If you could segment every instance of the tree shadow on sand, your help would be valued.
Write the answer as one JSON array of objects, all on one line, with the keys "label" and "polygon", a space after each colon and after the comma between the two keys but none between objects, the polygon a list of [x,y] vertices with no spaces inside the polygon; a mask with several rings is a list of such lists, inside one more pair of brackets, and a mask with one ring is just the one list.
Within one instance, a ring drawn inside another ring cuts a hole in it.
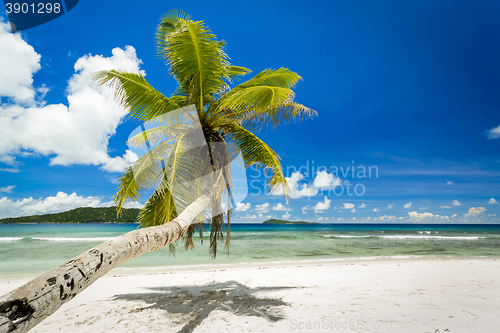
[{"label": "tree shadow on sand", "polygon": [[280,299],[266,298],[262,298],[254,296],[255,293],[273,291],[293,288],[295,287],[265,287],[249,288],[239,282],[233,281],[218,283],[213,283],[201,286],[181,286],[149,288],[147,289],[154,291],[149,293],[127,294],[114,295],[113,300],[123,300],[134,301],[141,300],[152,305],[136,310],[141,311],[148,309],[158,309],[173,314],[186,315],[189,319],[179,332],[186,333],[192,332],[201,322],[209,316],[212,311],[217,310],[229,311],[237,315],[262,317],[272,322],[276,322],[285,318],[281,311],[281,306],[288,306],[288,304]]}]

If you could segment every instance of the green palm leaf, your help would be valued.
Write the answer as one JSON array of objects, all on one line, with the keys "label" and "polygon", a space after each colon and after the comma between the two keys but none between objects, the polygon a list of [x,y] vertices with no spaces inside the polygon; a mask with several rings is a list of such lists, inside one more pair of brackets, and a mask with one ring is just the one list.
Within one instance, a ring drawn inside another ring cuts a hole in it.
[{"label": "green palm leaf", "polygon": [[272,174],[267,184],[268,191],[279,191],[285,194],[288,203],[288,198],[289,188],[281,169],[280,158],[271,148],[251,132],[244,128],[233,124],[226,124],[225,128],[229,134],[228,138],[236,143],[240,149],[246,167],[253,165],[263,166],[267,174],[268,169]]},{"label": "green palm leaf", "polygon": [[129,113],[133,117],[142,121],[147,121],[164,113],[187,105],[187,101],[185,97],[180,96],[176,96],[169,98],[166,97],[151,86],[144,78],[142,74],[138,73],[130,73],[114,70],[109,71],[100,71],[92,75],[93,80],[97,81],[102,85],[109,82],[115,91],[115,95],[118,101]]},{"label": "green palm leaf", "polygon": [[167,62],[170,66],[170,72],[177,81],[187,85],[184,90],[189,91],[189,102],[196,104],[199,114],[203,113],[206,97],[222,94],[228,87],[225,81],[229,79],[228,70],[228,58],[223,50],[223,46],[217,41],[215,36],[206,27],[203,22],[195,22],[187,19],[177,13],[170,13],[163,19],[157,33],[158,52]]}]

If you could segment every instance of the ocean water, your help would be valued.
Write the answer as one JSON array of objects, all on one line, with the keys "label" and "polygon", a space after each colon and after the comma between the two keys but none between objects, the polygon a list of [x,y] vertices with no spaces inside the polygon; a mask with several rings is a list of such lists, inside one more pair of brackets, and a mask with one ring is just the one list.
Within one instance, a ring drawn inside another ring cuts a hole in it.
[{"label": "ocean water", "polygon": [[[232,223],[231,228],[231,239],[230,254],[223,250],[223,244],[220,245],[217,259],[212,259],[208,253],[208,231],[203,246],[198,237],[194,238],[195,250],[185,251],[182,243],[178,243],[175,257],[169,254],[168,247],[139,257],[122,265],[119,269],[162,267],[220,264],[240,264],[313,260],[332,260],[392,258],[406,258],[426,256],[437,257],[500,257],[500,225],[483,225],[363,224],[240,224]],[[39,274],[51,269],[100,243],[137,228],[138,224],[91,224],[0,224],[0,277]]]}]

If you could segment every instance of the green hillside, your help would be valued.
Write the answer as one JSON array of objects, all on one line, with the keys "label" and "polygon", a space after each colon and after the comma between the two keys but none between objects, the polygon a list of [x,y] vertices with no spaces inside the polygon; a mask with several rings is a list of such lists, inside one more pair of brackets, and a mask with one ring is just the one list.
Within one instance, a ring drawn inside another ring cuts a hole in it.
[{"label": "green hillside", "polygon": [[125,209],[117,219],[116,207],[103,207],[99,208],[85,207],[75,209],[60,213],[11,218],[1,219],[0,223],[47,223],[51,222],[56,223],[101,223],[105,222],[126,223],[136,222],[140,210],[135,208]]}]

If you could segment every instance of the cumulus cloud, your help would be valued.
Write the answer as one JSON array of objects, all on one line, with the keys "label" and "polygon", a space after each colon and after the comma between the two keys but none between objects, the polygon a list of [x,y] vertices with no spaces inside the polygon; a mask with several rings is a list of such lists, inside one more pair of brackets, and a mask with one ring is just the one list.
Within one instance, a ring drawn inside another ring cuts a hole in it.
[{"label": "cumulus cloud", "polygon": [[10,185],[12,186],[8,186],[0,187],[0,192],[7,193],[12,193],[14,189],[17,186]]},{"label": "cumulus cloud", "polygon": [[[34,199],[31,197],[20,200],[12,200],[6,197],[0,198],[0,218],[14,217],[23,216],[44,214],[60,212],[80,207],[106,207],[113,206],[115,202],[102,202],[102,197],[92,196],[78,196],[76,193],[68,194],[64,192],[58,192],[55,196],[51,196],[44,198]],[[132,206],[138,206],[133,203]]]},{"label": "cumulus cloud", "polygon": [[266,202],[266,203],[260,205],[256,205],[255,211],[259,213],[267,213],[269,211],[270,205],[270,204]]},{"label": "cumulus cloud", "polygon": [[388,204],[387,208],[390,209],[391,209],[396,205],[394,204]]},{"label": "cumulus cloud", "polygon": [[408,202],[410,203],[406,203],[404,206],[405,209],[408,209],[412,207],[412,202]]},{"label": "cumulus cloud", "polygon": [[315,212],[321,212],[330,208],[331,200],[324,196],[324,201],[322,202],[318,202],[315,206],[314,208]]},{"label": "cumulus cloud", "polygon": [[289,212],[286,212],[286,213],[282,215],[283,220],[284,219],[288,219],[290,216]]},{"label": "cumulus cloud", "polygon": [[488,204],[497,204],[497,202],[494,198],[490,198],[490,201],[489,199]]},{"label": "cumulus cloud", "polygon": [[360,208],[366,208],[367,206],[367,204],[363,203],[359,206],[357,207]]},{"label": "cumulus cloud", "polygon": [[245,203],[237,202],[234,210],[238,212],[244,212],[250,209],[251,205],[250,203]]},{"label": "cumulus cloud", "polygon": [[381,222],[394,221],[396,220],[396,216],[394,215],[387,216],[389,215],[384,215],[382,216],[381,216],[373,218],[373,221],[377,222]]},{"label": "cumulus cloud", "polygon": [[352,209],[351,212],[352,213],[356,213],[356,209]]},{"label": "cumulus cloud", "polygon": [[346,209],[353,209],[355,207],[353,203],[343,203],[343,207],[341,208]]},{"label": "cumulus cloud", "polygon": [[337,186],[341,185],[340,179],[336,177],[332,174],[330,174],[325,171],[318,171],[313,183],[313,186],[321,190],[326,190],[335,188]]},{"label": "cumulus cloud", "polygon": [[[292,198],[296,198],[309,197],[314,196],[318,194],[320,190],[329,190],[334,188],[340,184],[340,179],[336,177],[332,174],[330,174],[325,171],[319,171],[314,179],[313,184],[309,184],[303,183],[305,177],[299,172],[301,171],[297,171],[292,173],[291,177],[286,177],[287,182],[289,186],[290,190],[289,196]],[[283,190],[276,190],[271,193],[274,195],[284,195]]]},{"label": "cumulus cloud", "polygon": [[130,72],[141,72],[139,60],[133,47],[128,46],[124,49],[114,48],[110,57],[87,55],[78,59],[74,67],[75,73],[68,82],[67,91],[68,105],[36,103],[35,98],[37,92],[43,96],[47,91],[47,87],[34,88],[32,76],[40,67],[40,56],[17,34],[6,32],[4,23],[0,23],[0,81],[0,96],[9,97],[12,102],[0,105],[0,161],[11,166],[16,166],[15,156],[20,156],[28,152],[33,155],[51,156],[50,164],[66,166],[76,164],[100,166],[103,170],[111,172],[122,172],[138,156],[128,150],[121,156],[110,156],[108,152],[108,142],[127,112],[115,102],[112,90],[107,86],[98,86],[91,78],[91,74],[100,70],[118,69]]},{"label": "cumulus cloud", "polygon": [[435,217],[435,215],[431,213],[426,212],[422,213],[419,213],[415,211],[411,211],[413,212],[408,212],[409,218],[412,220],[420,221],[433,218]]},{"label": "cumulus cloud", "polygon": [[449,185],[453,185],[455,184],[451,181],[447,181],[446,185],[451,186]]},{"label": "cumulus cloud", "polygon": [[379,212],[381,211],[377,208],[375,208],[374,207],[373,212]]},{"label": "cumulus cloud", "polygon": [[462,206],[462,202],[461,204],[458,200],[453,200],[452,203],[452,205],[456,207],[458,206]]},{"label": "cumulus cloud", "polygon": [[417,209],[422,210],[427,210],[428,208],[428,206],[424,206],[426,207],[420,207]]},{"label": "cumulus cloud", "polygon": [[276,211],[284,211],[291,210],[290,207],[284,205],[280,203],[279,203],[271,208]]},{"label": "cumulus cloud", "polygon": [[500,138],[500,125],[487,131],[488,139],[495,139]]},{"label": "cumulus cloud", "polygon": [[303,214],[307,214],[307,210],[309,209],[309,205],[305,205],[307,206],[302,207],[302,212]]},{"label": "cumulus cloud", "polygon": [[451,206],[447,205],[441,205],[440,208],[444,209],[448,209],[453,208]]},{"label": "cumulus cloud", "polygon": [[[289,195],[292,198],[297,198],[314,196],[318,193],[318,189],[316,187],[298,183],[303,180],[304,176],[298,171],[292,173],[291,177],[285,177],[288,184],[290,190]],[[277,195],[284,195],[283,190],[279,189],[281,190],[276,190],[271,193]]]},{"label": "cumulus cloud", "polygon": [[484,207],[472,207],[468,210],[468,214],[473,216],[477,216],[482,213],[486,211],[487,209]]},{"label": "cumulus cloud", "polygon": [[9,97],[13,102],[25,105],[35,105],[35,100],[36,92],[33,86],[33,75],[41,68],[40,63],[41,56],[35,52],[34,48],[27,43],[22,39],[21,34],[13,34],[10,29],[10,25],[0,19],[0,96]]}]

